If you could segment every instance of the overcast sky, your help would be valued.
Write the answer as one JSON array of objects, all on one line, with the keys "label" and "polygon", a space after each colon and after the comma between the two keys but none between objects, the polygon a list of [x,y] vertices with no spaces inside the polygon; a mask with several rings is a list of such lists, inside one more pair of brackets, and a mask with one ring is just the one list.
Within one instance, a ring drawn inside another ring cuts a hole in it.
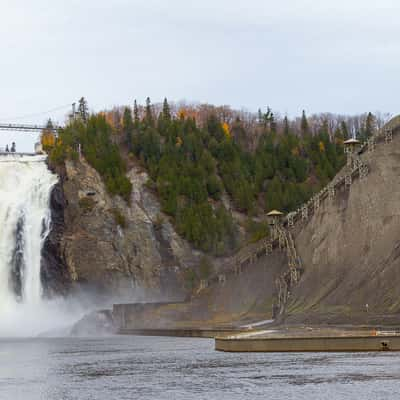
[{"label": "overcast sky", "polygon": [[[400,26],[399,22],[400,4],[399,0],[197,0],[0,0],[0,83],[0,121],[41,122],[47,118],[45,114],[19,118],[71,103],[84,95],[92,109],[98,110],[114,105],[131,104],[136,97],[142,103],[148,95],[155,103],[166,97],[172,101],[186,100],[223,104],[254,110],[268,105],[281,114],[297,115],[304,109],[309,113],[326,111],[349,114],[377,110],[394,113],[400,112],[396,97],[400,91]],[[32,140],[0,133],[0,147],[15,137],[20,149],[28,149]],[[62,122],[65,109],[48,115]]]}]

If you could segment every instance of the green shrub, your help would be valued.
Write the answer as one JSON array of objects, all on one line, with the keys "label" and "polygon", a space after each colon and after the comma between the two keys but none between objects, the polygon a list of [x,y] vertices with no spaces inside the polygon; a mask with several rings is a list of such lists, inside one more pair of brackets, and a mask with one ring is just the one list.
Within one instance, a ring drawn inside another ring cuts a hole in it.
[{"label": "green shrub", "polygon": [[112,128],[106,121],[103,115],[99,114],[90,116],[86,124],[80,119],[71,122],[60,132],[58,143],[51,152],[50,159],[58,164],[64,162],[66,158],[77,160],[78,156],[76,149],[80,144],[82,152],[88,163],[99,172],[105,182],[108,192],[113,195],[119,195],[129,203],[132,189],[131,183],[125,174],[126,170],[126,166],[117,146],[112,141]]}]

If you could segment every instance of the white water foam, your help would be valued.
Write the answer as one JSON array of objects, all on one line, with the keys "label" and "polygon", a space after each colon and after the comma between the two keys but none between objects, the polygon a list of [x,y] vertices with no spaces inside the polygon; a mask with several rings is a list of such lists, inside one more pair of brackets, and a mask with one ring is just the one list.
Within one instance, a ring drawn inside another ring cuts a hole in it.
[{"label": "white water foam", "polygon": [[67,309],[66,304],[63,300],[48,301],[44,300],[40,274],[41,268],[41,253],[44,242],[50,230],[51,214],[49,205],[51,190],[57,182],[57,177],[48,170],[45,156],[23,156],[11,155],[0,155],[0,336],[34,336],[43,331],[59,327],[72,322],[77,318],[75,312],[67,313],[60,313],[60,309]]}]

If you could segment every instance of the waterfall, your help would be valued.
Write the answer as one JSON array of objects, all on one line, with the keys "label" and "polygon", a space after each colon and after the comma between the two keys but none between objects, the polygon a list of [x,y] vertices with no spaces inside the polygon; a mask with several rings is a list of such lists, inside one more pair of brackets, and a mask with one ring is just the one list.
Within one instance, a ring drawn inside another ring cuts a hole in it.
[{"label": "waterfall", "polygon": [[51,189],[57,182],[57,177],[48,170],[45,156],[23,156],[11,155],[0,155],[0,319],[5,314],[14,312],[19,307],[28,306],[32,309],[42,304],[41,265],[41,253],[44,241],[50,230],[51,215],[49,204]]}]

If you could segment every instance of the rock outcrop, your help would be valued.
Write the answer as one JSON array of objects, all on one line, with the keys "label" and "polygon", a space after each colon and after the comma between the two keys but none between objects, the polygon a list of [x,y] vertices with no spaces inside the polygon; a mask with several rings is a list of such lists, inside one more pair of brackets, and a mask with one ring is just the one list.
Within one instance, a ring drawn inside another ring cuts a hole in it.
[{"label": "rock outcrop", "polygon": [[45,296],[50,297],[61,294],[66,295],[71,288],[71,279],[66,262],[63,256],[61,245],[63,238],[65,225],[64,214],[65,203],[62,183],[58,182],[52,190],[50,198],[51,218],[51,223],[50,232],[43,245],[41,261],[41,281]]},{"label": "rock outcrop", "polygon": [[63,184],[65,226],[61,242],[62,253],[73,283],[89,288],[102,296],[112,297],[119,301],[126,301],[150,298],[181,300],[184,296],[182,271],[193,263],[197,263],[197,257],[192,252],[190,246],[177,235],[167,218],[162,213],[156,199],[146,187],[147,174],[135,167],[128,174],[133,186],[132,199],[129,205],[122,199],[117,196],[113,197],[108,194],[100,175],[82,158],[78,161],[67,161],[62,178]]}]

